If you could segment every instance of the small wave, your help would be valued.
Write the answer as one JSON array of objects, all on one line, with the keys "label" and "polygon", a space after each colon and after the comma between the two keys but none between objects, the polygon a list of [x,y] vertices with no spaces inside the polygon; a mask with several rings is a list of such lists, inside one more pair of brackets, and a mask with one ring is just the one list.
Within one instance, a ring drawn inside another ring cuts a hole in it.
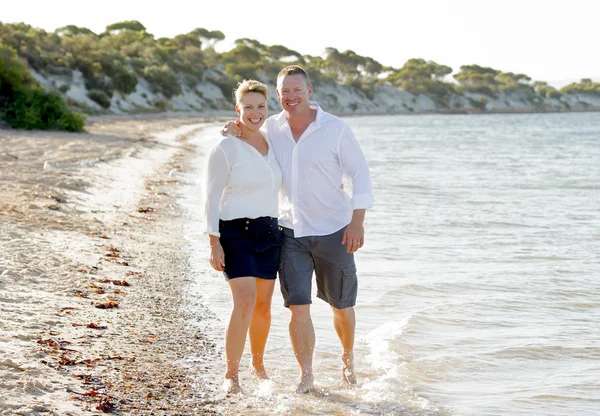
[{"label": "small wave", "polygon": [[407,295],[426,296],[430,296],[434,297],[438,296],[443,293],[444,293],[444,289],[438,288],[431,286],[427,286],[419,284],[406,284],[385,293],[383,297],[392,297],[394,298],[398,295]]},{"label": "small wave", "polygon": [[400,337],[403,333],[405,328],[408,324],[410,317],[405,318],[405,319],[394,322],[388,322],[376,328],[366,335],[363,341],[365,343],[370,347],[371,354],[367,357],[375,368],[385,367],[394,360],[398,359],[398,355],[389,349],[390,341],[393,341]]},{"label": "small wave", "polygon": [[600,402],[600,399],[592,399],[585,397],[566,396],[562,395],[554,395],[546,394],[544,395],[539,395],[533,396],[533,399],[541,400],[562,401],[575,401],[596,402]]},{"label": "small wave", "polygon": [[547,359],[550,360],[558,360],[567,358],[586,359],[591,359],[595,360],[600,359],[600,347],[568,347],[557,345],[528,345],[530,346],[506,348],[492,353],[492,355],[498,358],[537,360]]},{"label": "small wave", "polygon": [[519,256],[515,256],[510,260],[515,260],[538,261],[571,261],[576,259],[571,257],[553,256],[538,256],[530,255],[532,256],[522,255],[517,255]]},{"label": "small wave", "polygon": [[576,190],[593,190],[595,191],[600,190],[600,186],[596,185],[581,185],[569,184],[565,184],[563,185],[558,185],[557,188],[569,190],[569,189]]}]

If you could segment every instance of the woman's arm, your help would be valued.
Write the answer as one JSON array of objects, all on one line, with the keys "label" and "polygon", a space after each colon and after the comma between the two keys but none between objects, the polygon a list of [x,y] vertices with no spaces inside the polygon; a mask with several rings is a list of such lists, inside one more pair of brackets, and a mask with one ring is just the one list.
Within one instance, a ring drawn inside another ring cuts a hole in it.
[{"label": "woman's arm", "polygon": [[217,146],[210,151],[206,158],[204,177],[205,209],[205,229],[204,233],[208,235],[211,252],[209,260],[212,267],[218,271],[223,271],[224,263],[224,253],[220,243],[219,223],[220,215],[220,202],[229,176],[230,166],[225,153],[221,147]]},{"label": "woman's arm", "polygon": [[207,154],[204,172],[204,184],[203,188],[205,205],[204,206],[205,227],[204,234],[212,235],[220,237],[219,229],[220,205],[223,192],[227,183],[230,169],[230,164],[223,149],[219,146],[216,146]]}]

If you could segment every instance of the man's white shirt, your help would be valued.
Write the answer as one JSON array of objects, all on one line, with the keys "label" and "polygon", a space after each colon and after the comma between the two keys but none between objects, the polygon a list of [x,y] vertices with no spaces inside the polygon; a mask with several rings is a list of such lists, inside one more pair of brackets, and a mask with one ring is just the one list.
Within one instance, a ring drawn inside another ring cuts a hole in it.
[{"label": "man's white shirt", "polygon": [[[272,148],[283,175],[282,187],[279,193],[279,224],[294,230],[294,237],[329,235],[349,224],[355,209],[366,209],[372,207],[374,201],[373,190],[368,165],[361,148],[349,127],[339,118],[323,111],[316,103],[310,102],[311,108],[317,110],[316,120],[310,125],[296,143],[294,139],[285,112],[269,117],[262,127],[269,137]],[[352,182],[352,198],[340,187],[344,175]]]}]

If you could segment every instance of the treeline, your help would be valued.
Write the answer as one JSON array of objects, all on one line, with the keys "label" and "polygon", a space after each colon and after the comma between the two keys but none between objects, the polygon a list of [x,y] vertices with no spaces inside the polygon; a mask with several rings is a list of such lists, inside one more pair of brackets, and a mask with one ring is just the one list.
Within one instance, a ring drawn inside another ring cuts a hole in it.
[{"label": "treeline", "polygon": [[501,93],[521,92],[534,104],[540,97],[560,99],[566,93],[600,94],[600,84],[585,79],[558,90],[541,81],[534,81],[525,74],[515,74],[477,65],[463,65],[456,74],[451,67],[422,59],[409,59],[401,69],[385,66],[370,57],[361,56],[349,50],[342,52],[334,48],[327,48],[323,56],[304,55],[281,45],[265,45],[255,40],[246,38],[236,40],[233,49],[222,53],[216,52],[215,45],[226,38],[222,32],[198,28],[171,38],[154,38],[139,21],[125,21],[109,25],[103,33],[95,33],[87,28],[69,25],[50,32],[23,23],[11,24],[0,24],[0,117],[13,126],[24,128],[60,128],[73,130],[82,129],[84,117],[81,113],[73,113],[70,108],[86,111],[82,104],[71,100],[64,104],[61,93],[68,91],[68,85],[56,92],[44,92],[32,79],[26,66],[21,64],[20,59],[37,72],[58,75],[71,75],[74,70],[82,74],[89,97],[104,108],[109,108],[114,93],[129,94],[135,90],[140,79],[144,79],[155,93],[161,93],[167,100],[182,93],[182,85],[193,87],[205,79],[220,87],[226,97],[230,97],[237,82],[246,78],[256,78],[271,82],[283,66],[294,63],[304,66],[310,73],[313,83],[330,82],[346,84],[362,91],[366,97],[372,99],[376,85],[388,85],[416,94],[426,94],[443,107],[448,107],[453,94],[478,93],[493,97]]}]

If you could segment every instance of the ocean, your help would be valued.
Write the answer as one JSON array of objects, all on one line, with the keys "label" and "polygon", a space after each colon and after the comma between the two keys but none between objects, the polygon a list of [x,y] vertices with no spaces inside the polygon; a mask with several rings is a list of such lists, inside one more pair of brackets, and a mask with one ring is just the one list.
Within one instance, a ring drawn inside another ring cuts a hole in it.
[{"label": "ocean", "polygon": [[[317,394],[295,395],[299,371],[288,337],[289,311],[284,308],[277,284],[272,307],[273,319],[265,360],[271,380],[259,384],[248,375],[249,350],[247,346],[241,366],[241,383],[246,392],[233,407],[224,405],[219,409],[223,414],[268,415],[600,415],[600,113],[552,113],[544,114],[363,116],[344,118],[359,140],[370,166],[377,204],[367,212],[365,245],[356,255],[359,279],[355,357],[359,384],[355,389],[341,385],[341,348],[334,330],[329,306],[316,297],[311,309],[317,338],[314,364]],[[219,128],[209,128],[192,139],[199,149],[191,181],[184,187],[180,200],[187,220],[186,232],[194,282],[189,288],[186,309],[201,303],[218,317],[211,326],[218,348],[223,349],[223,333],[231,307],[230,291],[222,276],[208,267],[208,240],[202,234],[201,176],[205,152],[213,145]],[[223,374],[201,375],[219,380]]]}]

